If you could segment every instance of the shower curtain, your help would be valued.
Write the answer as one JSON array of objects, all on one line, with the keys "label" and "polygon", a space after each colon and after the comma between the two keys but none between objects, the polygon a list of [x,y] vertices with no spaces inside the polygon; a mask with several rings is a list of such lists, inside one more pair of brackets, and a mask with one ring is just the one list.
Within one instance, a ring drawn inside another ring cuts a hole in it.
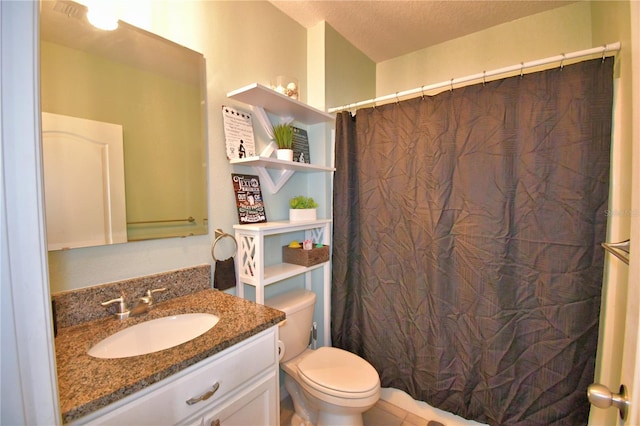
[{"label": "shower curtain", "polygon": [[363,356],[379,371],[382,386],[402,389],[418,400],[461,416],[494,425],[543,424],[587,424],[589,407],[585,389],[593,381],[604,257],[600,242],[604,241],[608,195],[612,113],[613,58],[593,60],[358,111],[356,118],[345,112],[337,116],[332,291],[332,344]]}]

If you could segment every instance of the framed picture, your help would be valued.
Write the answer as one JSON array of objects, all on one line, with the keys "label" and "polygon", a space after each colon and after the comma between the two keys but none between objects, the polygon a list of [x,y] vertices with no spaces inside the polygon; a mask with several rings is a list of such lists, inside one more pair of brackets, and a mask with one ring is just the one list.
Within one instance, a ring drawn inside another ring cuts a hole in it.
[{"label": "framed picture", "polygon": [[246,224],[267,222],[267,219],[258,176],[232,173],[232,180],[238,214],[239,224]]},{"label": "framed picture", "polygon": [[234,109],[234,108],[222,105],[223,123],[225,136],[226,154],[228,159],[240,159],[255,156],[255,148],[253,127],[251,114]]},{"label": "framed picture", "polygon": [[293,161],[295,162],[306,163],[310,164],[309,144],[308,139],[307,131],[293,126]]}]

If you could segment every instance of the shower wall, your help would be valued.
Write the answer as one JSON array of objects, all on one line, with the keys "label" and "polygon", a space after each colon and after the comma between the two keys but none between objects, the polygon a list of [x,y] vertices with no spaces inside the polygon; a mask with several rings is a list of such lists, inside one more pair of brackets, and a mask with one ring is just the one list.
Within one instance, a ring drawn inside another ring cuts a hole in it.
[{"label": "shower wall", "polygon": [[592,26],[590,2],[577,2],[570,5],[516,20],[414,52],[377,64],[376,73],[376,96],[380,96],[469,75],[533,60],[557,55],[563,52],[571,52],[593,47],[592,40]]}]

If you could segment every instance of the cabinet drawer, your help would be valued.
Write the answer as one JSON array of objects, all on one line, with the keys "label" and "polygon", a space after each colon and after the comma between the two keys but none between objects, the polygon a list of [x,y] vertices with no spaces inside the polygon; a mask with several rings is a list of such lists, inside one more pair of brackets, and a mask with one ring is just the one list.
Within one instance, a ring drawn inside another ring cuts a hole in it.
[{"label": "cabinet drawer", "polygon": [[[174,376],[153,385],[150,391],[142,391],[127,398],[120,403],[118,407],[88,423],[92,424],[125,424],[148,425],[173,424],[189,417],[211,404],[228,396],[263,371],[270,369],[277,371],[276,342],[277,331],[273,328],[231,347],[213,357],[213,359],[203,361],[189,368],[178,377]],[[189,405],[186,401],[193,398],[197,399],[201,396],[211,392],[217,383],[218,389],[207,398]]]}]

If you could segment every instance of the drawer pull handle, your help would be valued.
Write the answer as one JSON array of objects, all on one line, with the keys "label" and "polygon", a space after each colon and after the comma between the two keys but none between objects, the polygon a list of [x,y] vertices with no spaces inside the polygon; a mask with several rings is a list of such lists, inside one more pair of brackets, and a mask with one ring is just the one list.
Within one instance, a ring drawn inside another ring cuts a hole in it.
[{"label": "drawer pull handle", "polygon": [[197,397],[191,398],[185,402],[189,405],[193,405],[201,401],[207,400],[209,398],[218,390],[220,385],[217,381],[212,387],[211,390],[208,391]]}]

